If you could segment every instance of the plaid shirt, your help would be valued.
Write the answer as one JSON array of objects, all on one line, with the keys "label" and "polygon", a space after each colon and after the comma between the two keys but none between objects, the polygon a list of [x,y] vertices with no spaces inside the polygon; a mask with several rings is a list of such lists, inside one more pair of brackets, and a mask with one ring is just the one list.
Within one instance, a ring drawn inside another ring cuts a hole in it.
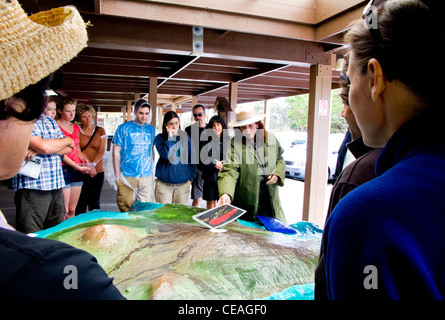
[{"label": "plaid shirt", "polygon": [[[46,191],[60,189],[65,185],[61,163],[61,156],[56,154],[43,155],[39,153],[39,156],[43,158],[42,165],[39,177],[35,179],[23,175],[17,174],[13,180],[13,185],[14,191],[21,189],[30,189]],[[36,121],[31,136],[38,136],[44,139],[60,139],[65,137],[60,128],[55,120],[42,114]]]}]

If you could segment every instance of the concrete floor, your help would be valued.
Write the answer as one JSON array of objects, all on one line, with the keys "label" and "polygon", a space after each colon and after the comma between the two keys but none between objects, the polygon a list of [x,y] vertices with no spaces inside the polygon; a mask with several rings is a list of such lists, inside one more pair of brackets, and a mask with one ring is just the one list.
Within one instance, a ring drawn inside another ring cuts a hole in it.
[{"label": "concrete floor", "polygon": [[[304,182],[294,180],[290,179],[286,179],[284,187],[280,188],[280,197],[283,209],[285,213],[288,224],[292,224],[301,221],[302,215],[303,198]],[[15,226],[15,215],[14,194],[13,190],[8,189],[2,182],[0,185],[0,209],[10,225]],[[107,181],[105,181],[102,192],[101,199],[101,210],[119,212],[119,210],[116,204],[116,192]],[[326,210],[332,186],[332,185],[327,184],[326,197]],[[107,162],[111,152],[107,151],[104,158],[105,164],[105,170],[107,171],[108,167]],[[202,201],[201,207],[205,208],[205,201]]]}]

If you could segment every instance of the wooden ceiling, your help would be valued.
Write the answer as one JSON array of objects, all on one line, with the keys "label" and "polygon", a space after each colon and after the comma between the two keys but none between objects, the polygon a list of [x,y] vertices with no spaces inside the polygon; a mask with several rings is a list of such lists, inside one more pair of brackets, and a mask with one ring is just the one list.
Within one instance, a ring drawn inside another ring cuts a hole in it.
[{"label": "wooden ceiling", "polygon": [[[316,63],[334,65],[338,56],[344,49],[341,38],[349,23],[359,16],[365,1],[346,0],[340,5],[331,0],[276,0],[272,1],[250,0],[219,1],[213,0],[163,0],[159,1],[113,0],[21,0],[23,7],[30,13],[65,5],[76,5],[85,20],[90,22],[88,47],[69,63],[62,67],[63,83],[58,93],[71,96],[105,111],[120,112],[127,102],[148,94],[150,81],[157,83],[158,105],[168,110],[173,102],[181,105],[183,110],[190,110],[192,96],[196,96],[198,102],[208,107],[212,107],[217,97],[229,97],[229,83],[237,83],[238,88],[237,99],[241,103],[296,95],[309,92],[309,66]],[[339,71],[334,70],[332,82],[334,88],[338,85]]]}]

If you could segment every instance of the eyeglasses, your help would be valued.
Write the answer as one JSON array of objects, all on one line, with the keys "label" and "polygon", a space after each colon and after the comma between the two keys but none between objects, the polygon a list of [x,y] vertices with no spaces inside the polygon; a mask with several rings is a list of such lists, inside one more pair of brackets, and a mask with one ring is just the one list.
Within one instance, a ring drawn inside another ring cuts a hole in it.
[{"label": "eyeglasses", "polygon": [[349,84],[350,80],[349,77],[342,72],[341,71],[340,78],[342,80],[344,80],[348,82]]},{"label": "eyeglasses", "polygon": [[195,114],[195,112],[193,115],[195,118],[200,117],[204,115],[203,113],[199,113]]}]

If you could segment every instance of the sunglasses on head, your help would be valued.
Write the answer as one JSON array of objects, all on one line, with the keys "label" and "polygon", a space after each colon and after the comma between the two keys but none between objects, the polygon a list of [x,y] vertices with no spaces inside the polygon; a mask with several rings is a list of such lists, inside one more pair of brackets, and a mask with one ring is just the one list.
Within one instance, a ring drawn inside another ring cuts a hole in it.
[{"label": "sunglasses on head", "polygon": [[370,31],[372,35],[379,45],[383,46],[383,39],[379,30],[378,25],[377,8],[383,4],[386,0],[371,0],[365,8],[363,12],[362,17],[366,22],[367,27]]},{"label": "sunglasses on head", "polygon": [[195,112],[193,115],[195,118],[200,117],[204,115],[203,113],[199,113],[195,114]]},{"label": "sunglasses on head", "polygon": [[365,21],[366,27],[370,32],[372,36],[376,42],[381,51],[383,55],[380,62],[385,65],[385,69],[387,78],[390,83],[392,81],[392,77],[390,71],[388,67],[388,63],[385,63],[384,58],[388,59],[390,55],[389,54],[388,50],[384,44],[383,38],[378,26],[378,13],[377,9],[384,4],[387,0],[371,0],[365,8],[362,17]]},{"label": "sunglasses on head", "polygon": [[372,12],[374,8],[379,7],[382,3],[386,1],[387,0],[371,0],[364,9],[363,11],[362,18],[364,19],[370,16],[373,12]]}]

